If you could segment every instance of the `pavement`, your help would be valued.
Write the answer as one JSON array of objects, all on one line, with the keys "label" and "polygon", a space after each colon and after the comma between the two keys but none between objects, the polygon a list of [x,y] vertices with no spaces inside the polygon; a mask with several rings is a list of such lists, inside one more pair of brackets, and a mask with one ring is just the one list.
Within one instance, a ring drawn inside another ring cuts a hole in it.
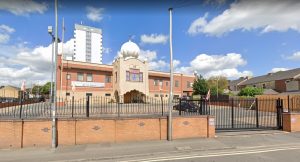
[{"label": "pavement", "polygon": [[32,162],[37,161],[66,162],[74,162],[99,161],[103,162],[110,161],[135,162],[145,161],[149,162],[160,161],[223,161],[227,162],[240,161],[249,161],[253,162],[258,161],[293,161],[298,162],[300,158],[300,133],[288,133],[276,130],[266,130],[264,131],[258,130],[246,131],[219,132],[216,134],[217,138],[209,139],[205,138],[195,139],[187,139],[168,141],[152,141],[110,144],[112,143],[98,144],[67,146],[62,146],[55,149],[47,148],[29,148],[0,150],[0,161],[12,162],[13,161]]}]

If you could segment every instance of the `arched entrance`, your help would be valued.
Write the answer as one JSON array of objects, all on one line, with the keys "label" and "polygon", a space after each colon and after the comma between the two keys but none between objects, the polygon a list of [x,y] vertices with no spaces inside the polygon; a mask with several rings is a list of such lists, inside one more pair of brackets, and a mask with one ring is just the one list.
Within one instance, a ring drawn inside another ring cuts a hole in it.
[{"label": "arched entrance", "polygon": [[145,95],[143,93],[136,90],[132,90],[124,94],[124,103],[143,103],[145,100]]}]

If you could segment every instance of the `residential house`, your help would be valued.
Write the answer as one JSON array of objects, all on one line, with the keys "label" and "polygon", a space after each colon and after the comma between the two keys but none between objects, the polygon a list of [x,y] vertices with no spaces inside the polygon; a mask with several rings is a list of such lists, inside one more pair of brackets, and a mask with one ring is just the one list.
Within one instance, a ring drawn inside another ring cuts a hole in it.
[{"label": "residential house", "polygon": [[266,75],[254,77],[247,80],[239,84],[238,87],[240,89],[249,86],[257,87],[265,89],[272,89],[280,93],[285,92],[300,91],[300,68],[296,68],[291,70],[275,72],[276,73],[269,73]]}]

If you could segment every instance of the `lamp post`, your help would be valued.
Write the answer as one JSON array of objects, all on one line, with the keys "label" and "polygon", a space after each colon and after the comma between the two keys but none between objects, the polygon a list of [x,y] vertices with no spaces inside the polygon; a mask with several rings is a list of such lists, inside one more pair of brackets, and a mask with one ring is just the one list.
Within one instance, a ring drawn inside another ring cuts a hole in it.
[{"label": "lamp post", "polygon": [[174,9],[170,8],[169,7],[170,21],[170,30],[169,28],[170,32],[169,35],[170,39],[169,37],[170,45],[170,86],[169,103],[169,109],[168,126],[168,140],[171,141],[172,141],[172,108],[173,92],[173,58],[172,41],[172,10]]},{"label": "lamp post", "polygon": [[53,30],[52,26],[48,26],[48,33],[50,34],[51,38],[52,50],[51,65],[51,76],[50,91],[50,100],[52,104],[53,102],[53,82],[54,66],[54,44],[55,38],[53,34]]},{"label": "lamp post", "polygon": [[[54,81],[56,83],[56,76],[57,72],[56,71],[57,63],[58,45],[58,40],[59,42],[58,35],[58,17],[57,13],[58,7],[57,0],[55,0],[55,37],[53,34],[53,30],[52,26],[48,26],[48,33],[50,34],[52,41],[52,53],[51,72],[51,83],[50,94],[51,98],[50,99],[51,103],[52,117],[52,148],[56,148],[57,135],[56,132],[56,93],[56,89],[55,87],[57,84],[53,84]],[[54,44],[55,42],[55,49],[53,48]]]}]

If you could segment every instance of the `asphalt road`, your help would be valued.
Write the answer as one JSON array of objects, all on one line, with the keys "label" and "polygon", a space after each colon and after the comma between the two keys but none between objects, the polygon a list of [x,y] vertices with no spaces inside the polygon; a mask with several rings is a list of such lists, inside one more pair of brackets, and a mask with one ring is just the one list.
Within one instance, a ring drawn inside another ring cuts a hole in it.
[{"label": "asphalt road", "polygon": [[272,162],[293,161],[298,162],[300,157],[300,133],[286,133],[279,131],[246,131],[242,132],[226,132],[217,134],[218,137],[214,139],[198,139],[176,140],[171,142],[167,141],[155,141],[128,143],[112,144],[81,145],[60,147],[55,150],[48,148],[27,148],[16,150],[0,150],[0,161],[5,161],[9,162],[20,161],[25,162],[30,161],[75,162],[97,161],[102,162],[114,161],[125,162],[131,162],[178,161],[200,161],[209,162],[216,161],[229,162],[242,161],[249,162],[268,161]]}]

